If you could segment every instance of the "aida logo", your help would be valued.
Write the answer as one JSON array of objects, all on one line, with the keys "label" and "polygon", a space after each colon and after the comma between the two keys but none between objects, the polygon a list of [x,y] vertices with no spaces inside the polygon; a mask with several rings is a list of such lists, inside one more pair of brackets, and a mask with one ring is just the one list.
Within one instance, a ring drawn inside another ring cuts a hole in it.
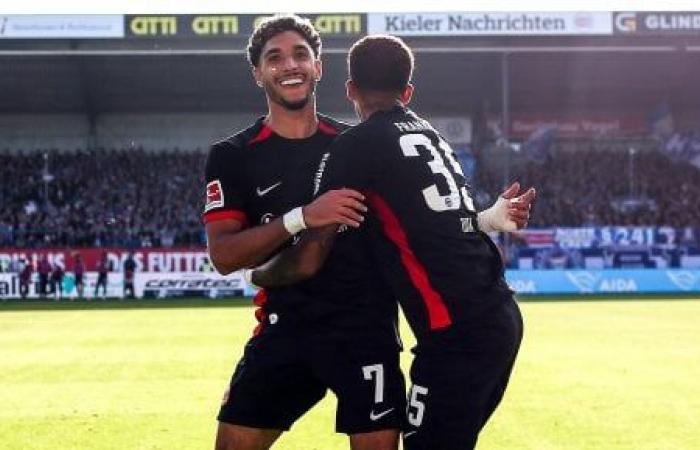
[{"label": "aida logo", "polygon": [[613,278],[602,280],[599,287],[600,292],[636,292],[639,290],[637,285],[634,279],[628,278]]},{"label": "aida logo", "polygon": [[537,286],[535,280],[519,279],[509,282],[509,287],[518,293],[537,293]]}]

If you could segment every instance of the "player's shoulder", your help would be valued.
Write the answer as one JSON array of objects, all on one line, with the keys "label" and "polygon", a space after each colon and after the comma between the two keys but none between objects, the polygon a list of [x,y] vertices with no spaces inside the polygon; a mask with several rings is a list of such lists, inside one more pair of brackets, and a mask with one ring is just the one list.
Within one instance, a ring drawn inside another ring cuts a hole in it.
[{"label": "player's shoulder", "polygon": [[340,135],[353,127],[350,124],[321,113],[316,113],[319,120],[319,127],[321,131],[330,134]]},{"label": "player's shoulder", "polygon": [[210,147],[210,153],[223,156],[228,155],[232,155],[253,145],[257,142],[263,140],[271,134],[271,130],[265,126],[263,116],[248,127],[230,136],[212,143]]},{"label": "player's shoulder", "polygon": [[376,112],[367,119],[342,134],[353,140],[374,141],[378,142],[394,134],[400,133],[400,129],[395,126],[395,122],[399,122],[410,117],[408,109],[396,107],[390,110]]}]

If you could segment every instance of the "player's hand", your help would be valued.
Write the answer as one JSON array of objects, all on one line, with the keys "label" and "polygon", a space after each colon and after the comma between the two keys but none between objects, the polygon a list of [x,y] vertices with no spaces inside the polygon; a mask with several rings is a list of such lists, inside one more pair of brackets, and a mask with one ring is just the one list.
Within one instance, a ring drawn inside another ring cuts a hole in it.
[{"label": "player's hand", "polygon": [[492,206],[478,214],[478,221],[480,229],[485,232],[496,231],[504,231],[508,232],[523,228],[528,224],[531,206],[536,196],[536,192],[534,188],[530,188],[527,192],[519,195],[520,187],[519,183],[515,182],[503,192]]},{"label": "player's hand", "polygon": [[517,229],[521,229],[526,227],[529,221],[531,206],[536,197],[536,190],[532,187],[528,189],[525,193],[519,195],[520,187],[519,183],[515,182],[501,194],[501,197],[508,200],[506,214],[507,220],[514,223]]},{"label": "player's hand", "polygon": [[308,228],[314,228],[334,224],[351,226],[357,229],[364,220],[364,215],[367,211],[367,207],[364,204],[365,197],[359,192],[351,189],[344,188],[342,189],[328,191],[317,198],[311,203],[303,207],[304,222]]}]

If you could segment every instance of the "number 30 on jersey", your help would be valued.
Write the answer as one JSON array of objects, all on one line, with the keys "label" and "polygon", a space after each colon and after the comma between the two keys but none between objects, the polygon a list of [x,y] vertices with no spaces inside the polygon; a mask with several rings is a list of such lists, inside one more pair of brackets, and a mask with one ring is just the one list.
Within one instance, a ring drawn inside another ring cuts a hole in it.
[{"label": "number 30 on jersey", "polygon": [[453,150],[444,140],[440,139],[438,145],[444,154],[444,158],[431,141],[429,137],[421,133],[414,133],[400,136],[399,143],[404,156],[409,157],[419,156],[419,148],[425,148],[433,158],[427,163],[433,173],[444,177],[448,187],[449,192],[443,195],[439,192],[437,184],[433,184],[422,190],[424,198],[428,207],[436,212],[440,212],[459,209],[462,202],[468,210],[474,211],[474,204],[465,186],[459,187],[453,173],[449,171],[445,163],[445,157],[449,162],[453,171],[463,177],[462,169],[454,157]]}]

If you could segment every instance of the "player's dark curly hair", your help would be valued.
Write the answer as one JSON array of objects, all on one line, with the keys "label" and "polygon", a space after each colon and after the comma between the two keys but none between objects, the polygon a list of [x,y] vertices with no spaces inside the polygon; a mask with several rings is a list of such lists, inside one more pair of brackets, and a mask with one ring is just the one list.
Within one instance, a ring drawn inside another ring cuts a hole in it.
[{"label": "player's dark curly hair", "polygon": [[295,31],[305,39],[313,51],[316,58],[320,56],[322,45],[320,35],[313,25],[308,19],[295,15],[277,15],[268,17],[262,20],[251,34],[247,48],[247,52],[248,60],[253,67],[258,67],[262,50],[266,43],[272,38],[278,34],[288,31]]},{"label": "player's dark curly hair", "polygon": [[348,55],[348,65],[350,77],[359,89],[365,90],[398,93],[402,92],[411,80],[414,64],[414,59],[412,51],[400,38],[388,35],[370,35],[360,39],[352,46]]}]

